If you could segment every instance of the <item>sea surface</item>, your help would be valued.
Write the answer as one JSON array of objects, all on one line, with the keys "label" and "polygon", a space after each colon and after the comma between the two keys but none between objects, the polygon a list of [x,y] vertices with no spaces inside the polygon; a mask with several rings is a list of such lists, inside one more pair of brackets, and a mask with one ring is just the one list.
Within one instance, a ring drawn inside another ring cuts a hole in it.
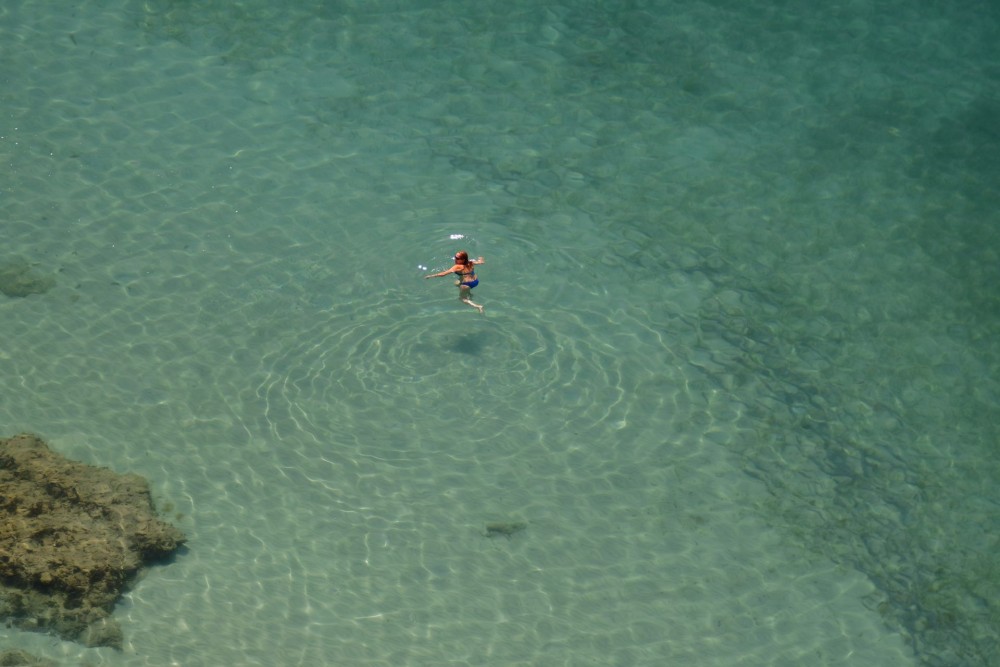
[{"label": "sea surface", "polygon": [[[115,610],[125,649],[89,649],[47,635],[0,627],[0,648],[20,648],[64,666],[576,666],[795,667],[806,665],[958,667],[1000,665],[1000,419],[1000,8],[987,2],[713,0],[527,1],[6,0],[0,7],[0,267],[21,267],[48,292],[0,298],[0,435],[35,432],[66,457],[148,478],[159,511],[189,536],[185,550],[137,580]],[[484,315],[461,303],[451,278],[424,280],[460,250],[485,258],[474,297]]]}]

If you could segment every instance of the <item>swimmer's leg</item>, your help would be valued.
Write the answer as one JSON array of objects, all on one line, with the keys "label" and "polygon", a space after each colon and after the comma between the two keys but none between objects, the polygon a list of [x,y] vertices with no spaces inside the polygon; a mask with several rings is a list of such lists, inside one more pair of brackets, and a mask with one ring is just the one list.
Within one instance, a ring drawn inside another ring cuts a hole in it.
[{"label": "swimmer's leg", "polygon": [[459,285],[459,299],[464,303],[477,309],[480,314],[484,314],[484,306],[474,303],[471,299],[471,294],[472,290],[464,285]]}]

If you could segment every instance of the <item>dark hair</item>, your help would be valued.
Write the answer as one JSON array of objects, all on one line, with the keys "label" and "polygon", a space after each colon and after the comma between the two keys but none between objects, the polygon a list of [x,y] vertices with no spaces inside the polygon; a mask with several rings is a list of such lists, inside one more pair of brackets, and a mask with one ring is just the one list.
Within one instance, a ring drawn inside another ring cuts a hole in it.
[{"label": "dark hair", "polygon": [[454,258],[457,264],[461,260],[461,264],[467,264],[469,261],[469,257],[467,251],[462,250],[455,253]]}]

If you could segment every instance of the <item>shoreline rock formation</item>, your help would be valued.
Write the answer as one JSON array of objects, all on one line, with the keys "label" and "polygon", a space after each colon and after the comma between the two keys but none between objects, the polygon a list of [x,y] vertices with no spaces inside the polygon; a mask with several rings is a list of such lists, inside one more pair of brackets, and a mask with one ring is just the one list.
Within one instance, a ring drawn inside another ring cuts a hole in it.
[{"label": "shoreline rock formation", "polygon": [[0,615],[13,625],[24,629],[53,632],[66,639],[79,641],[88,646],[110,646],[121,649],[123,639],[120,628],[111,615],[114,605],[143,566],[166,559],[186,541],[183,532],[156,517],[147,482],[137,475],[121,475],[107,469],[74,462],[51,451],[43,441],[31,434],[23,434],[0,440]]}]

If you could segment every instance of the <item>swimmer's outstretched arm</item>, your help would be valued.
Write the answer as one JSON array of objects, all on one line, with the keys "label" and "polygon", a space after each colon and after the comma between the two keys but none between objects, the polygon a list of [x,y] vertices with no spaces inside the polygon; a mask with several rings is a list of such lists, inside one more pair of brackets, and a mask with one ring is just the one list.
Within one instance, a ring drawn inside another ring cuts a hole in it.
[{"label": "swimmer's outstretched arm", "polygon": [[462,265],[455,264],[451,269],[437,273],[425,275],[425,279],[427,278],[442,277],[454,273],[459,272],[463,268]]}]

